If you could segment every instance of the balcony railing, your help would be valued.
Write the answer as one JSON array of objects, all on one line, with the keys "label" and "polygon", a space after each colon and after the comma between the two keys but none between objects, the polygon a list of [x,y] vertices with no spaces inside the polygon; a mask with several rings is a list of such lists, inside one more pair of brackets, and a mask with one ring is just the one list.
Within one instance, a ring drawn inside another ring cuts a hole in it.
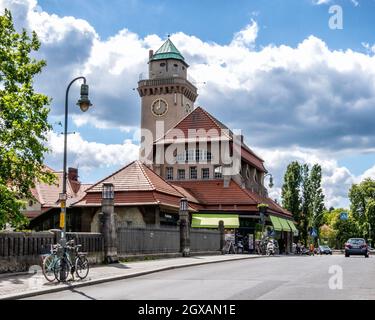
[{"label": "balcony railing", "polygon": [[192,92],[197,93],[197,89],[192,83],[187,80],[183,78],[177,77],[173,77],[171,78],[154,79],[140,80],[138,83],[139,87],[147,86],[151,86],[151,87],[155,86],[172,85],[187,85]]}]

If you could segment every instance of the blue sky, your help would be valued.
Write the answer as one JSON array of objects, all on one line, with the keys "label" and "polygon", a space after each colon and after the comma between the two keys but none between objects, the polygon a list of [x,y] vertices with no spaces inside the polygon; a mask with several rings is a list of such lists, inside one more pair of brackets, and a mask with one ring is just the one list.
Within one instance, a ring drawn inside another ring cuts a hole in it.
[{"label": "blue sky", "polygon": [[[147,50],[159,47],[169,34],[190,65],[189,73],[199,82],[206,81],[207,85],[198,85],[200,95],[197,103],[202,106],[232,128],[241,128],[249,145],[266,160],[266,167],[275,175],[275,188],[270,192],[275,198],[279,197],[283,174],[288,163],[294,160],[322,163],[327,205],[344,206],[348,204],[346,195],[350,185],[366,176],[375,177],[375,130],[372,125],[375,100],[375,41],[374,0],[266,0],[206,1],[86,0],[0,0],[0,8],[7,7],[12,10],[17,26],[38,31],[43,46],[38,56],[47,60],[48,66],[36,82],[38,88],[53,98],[50,120],[54,125],[54,132],[48,140],[54,153],[46,157],[48,164],[57,169],[61,167],[61,127],[55,124],[63,119],[64,86],[72,77],[85,73],[89,81],[94,108],[84,115],[78,113],[73,103],[78,96],[78,85],[71,89],[71,114],[69,131],[76,131],[70,137],[69,164],[81,167],[81,179],[85,182],[93,182],[112,172],[136,157],[137,141],[133,138],[140,122],[139,98],[133,89],[137,84],[139,73],[147,71]],[[339,5],[343,11],[343,30],[329,29],[328,22],[332,15],[328,12],[331,5]]]},{"label": "blue sky", "polygon": [[223,0],[187,1],[180,1],[166,0],[162,1],[138,0],[129,1],[117,0],[104,1],[100,0],[40,0],[39,3],[46,12],[62,15],[69,15],[89,21],[103,39],[112,36],[125,27],[143,37],[154,32],[162,37],[179,31],[196,36],[204,41],[212,41],[222,44],[230,42],[234,33],[248,23],[251,18],[255,18],[261,27],[261,31],[257,40],[257,45],[279,44],[288,44],[294,46],[311,34],[315,35],[328,43],[330,48],[339,49],[351,48],[357,50],[364,50],[360,42],[372,40],[375,23],[373,16],[375,9],[375,0],[362,0],[357,7],[349,0],[332,1],[332,4],[339,4],[344,9],[344,30],[333,32],[327,26],[329,14],[327,5],[312,5],[312,0],[257,0],[253,1],[245,0],[227,1]]}]

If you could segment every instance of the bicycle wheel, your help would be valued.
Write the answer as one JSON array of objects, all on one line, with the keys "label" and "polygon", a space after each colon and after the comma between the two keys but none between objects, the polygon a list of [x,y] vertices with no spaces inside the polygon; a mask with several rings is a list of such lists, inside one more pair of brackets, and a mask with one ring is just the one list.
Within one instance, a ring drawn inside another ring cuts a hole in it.
[{"label": "bicycle wheel", "polygon": [[69,273],[70,268],[69,267],[69,263],[63,258],[58,258],[55,263],[54,266],[54,271],[55,277],[58,281],[59,282],[64,282],[67,280]]},{"label": "bicycle wheel", "polygon": [[81,279],[82,279],[86,278],[89,272],[89,264],[88,259],[84,256],[78,256],[75,261],[75,267],[76,275]]},{"label": "bicycle wheel", "polygon": [[52,254],[45,256],[43,260],[42,261],[42,270],[43,274],[47,281],[52,282],[56,279],[54,271],[54,265],[56,261],[56,256]]}]

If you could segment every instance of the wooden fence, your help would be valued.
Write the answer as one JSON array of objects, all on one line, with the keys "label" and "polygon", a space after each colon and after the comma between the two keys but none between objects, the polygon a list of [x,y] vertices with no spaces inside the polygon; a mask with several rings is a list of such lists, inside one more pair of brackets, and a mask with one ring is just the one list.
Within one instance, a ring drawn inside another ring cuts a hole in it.
[{"label": "wooden fence", "polygon": [[[40,255],[50,252],[51,245],[58,241],[58,233],[49,231],[45,232],[0,232],[0,273],[9,272],[27,271],[31,265],[40,265]],[[98,263],[103,261],[103,238],[101,234],[95,233],[67,233],[67,240],[75,239],[75,243],[82,245],[82,251],[88,252],[88,256],[91,263]]]}]

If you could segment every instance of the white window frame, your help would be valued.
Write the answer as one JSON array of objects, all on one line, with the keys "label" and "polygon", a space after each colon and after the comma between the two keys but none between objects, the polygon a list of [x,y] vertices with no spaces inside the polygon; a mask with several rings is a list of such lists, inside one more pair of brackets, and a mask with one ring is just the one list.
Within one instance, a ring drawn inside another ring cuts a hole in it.
[{"label": "white window frame", "polygon": [[173,170],[173,167],[167,167],[166,170],[166,180],[173,180],[173,172],[174,174]]},{"label": "white window frame", "polygon": [[[210,179],[210,169],[208,168],[202,168],[201,171],[202,178],[203,180],[207,180]],[[209,175],[205,175],[206,172]]]},{"label": "white window frame", "polygon": [[[189,167],[189,179],[192,180],[196,180],[198,178],[197,167],[193,166],[191,167]],[[195,174],[193,177],[193,170],[195,170]]]}]

